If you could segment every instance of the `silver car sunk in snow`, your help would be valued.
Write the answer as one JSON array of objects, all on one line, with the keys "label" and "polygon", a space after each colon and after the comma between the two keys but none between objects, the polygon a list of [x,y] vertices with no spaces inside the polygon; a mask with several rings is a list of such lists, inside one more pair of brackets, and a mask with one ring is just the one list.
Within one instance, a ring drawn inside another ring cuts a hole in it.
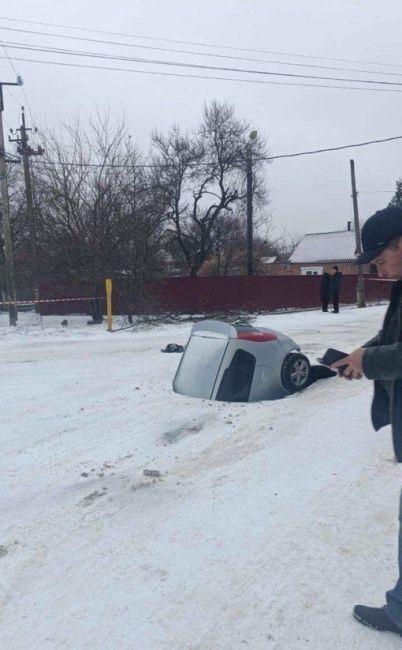
[{"label": "silver car sunk in snow", "polygon": [[232,324],[214,320],[203,320],[194,325],[188,342],[174,379],[173,388],[175,392],[189,396],[213,400],[233,402],[250,402],[277,399],[303,389],[310,383],[310,364],[306,356],[300,353],[300,347],[291,339],[278,331],[264,328],[257,328],[248,324],[236,322]]}]

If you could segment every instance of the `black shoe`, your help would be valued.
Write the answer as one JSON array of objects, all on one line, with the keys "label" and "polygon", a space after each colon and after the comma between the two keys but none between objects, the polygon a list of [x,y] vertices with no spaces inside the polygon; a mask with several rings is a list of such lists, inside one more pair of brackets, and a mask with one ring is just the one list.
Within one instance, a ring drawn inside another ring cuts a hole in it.
[{"label": "black shoe", "polygon": [[384,607],[380,608],[369,607],[361,605],[354,606],[353,614],[354,618],[364,625],[378,631],[386,631],[393,632],[402,636],[402,629],[392,622],[387,615]]}]

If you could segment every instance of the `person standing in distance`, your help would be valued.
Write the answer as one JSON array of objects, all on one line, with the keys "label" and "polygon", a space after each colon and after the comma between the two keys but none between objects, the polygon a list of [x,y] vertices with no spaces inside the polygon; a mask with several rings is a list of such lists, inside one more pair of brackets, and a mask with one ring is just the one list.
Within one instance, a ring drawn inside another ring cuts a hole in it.
[{"label": "person standing in distance", "polygon": [[339,313],[339,296],[342,277],[342,273],[339,270],[338,265],[333,267],[334,272],[331,279],[331,292],[333,307],[333,313]]},{"label": "person standing in distance", "polygon": [[[343,375],[347,380],[360,379],[363,375],[374,382],[374,394],[371,414],[375,431],[391,423],[394,449],[397,462],[402,462],[402,320],[401,316],[402,302],[402,208],[390,206],[371,216],[362,228],[362,241],[363,253],[358,257],[357,262],[363,264],[371,262],[375,264],[379,278],[391,279],[395,281],[392,286],[390,302],[384,320],[382,330],[372,339],[346,357],[332,364],[333,369],[346,365]],[[400,500],[400,519],[398,559],[399,565],[399,578],[394,588],[386,592],[386,604],[382,607],[355,606],[353,612],[354,617],[363,624],[376,630],[393,632],[402,636],[402,490]]]},{"label": "person standing in distance", "polygon": [[325,271],[322,275],[320,287],[320,298],[322,306],[322,312],[328,312],[328,306],[330,298],[330,294],[331,278],[330,274]]}]

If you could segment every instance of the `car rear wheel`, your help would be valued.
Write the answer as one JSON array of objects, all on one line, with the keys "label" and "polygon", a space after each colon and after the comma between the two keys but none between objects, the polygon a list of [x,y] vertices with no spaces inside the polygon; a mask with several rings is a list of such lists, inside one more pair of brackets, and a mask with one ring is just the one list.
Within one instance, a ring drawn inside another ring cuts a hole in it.
[{"label": "car rear wheel", "polygon": [[301,391],[303,389],[308,385],[310,377],[310,362],[302,353],[290,353],[285,359],[282,366],[281,375],[281,379],[285,389],[292,393],[293,392]]}]

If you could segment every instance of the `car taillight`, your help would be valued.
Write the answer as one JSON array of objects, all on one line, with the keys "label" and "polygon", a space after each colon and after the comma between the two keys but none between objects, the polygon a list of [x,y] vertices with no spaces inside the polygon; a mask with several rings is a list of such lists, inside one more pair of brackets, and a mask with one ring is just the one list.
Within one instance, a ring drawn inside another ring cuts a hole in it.
[{"label": "car taillight", "polygon": [[273,333],[258,331],[254,331],[246,332],[248,331],[238,332],[238,339],[246,340],[256,342],[265,342],[277,340],[277,336]]}]

